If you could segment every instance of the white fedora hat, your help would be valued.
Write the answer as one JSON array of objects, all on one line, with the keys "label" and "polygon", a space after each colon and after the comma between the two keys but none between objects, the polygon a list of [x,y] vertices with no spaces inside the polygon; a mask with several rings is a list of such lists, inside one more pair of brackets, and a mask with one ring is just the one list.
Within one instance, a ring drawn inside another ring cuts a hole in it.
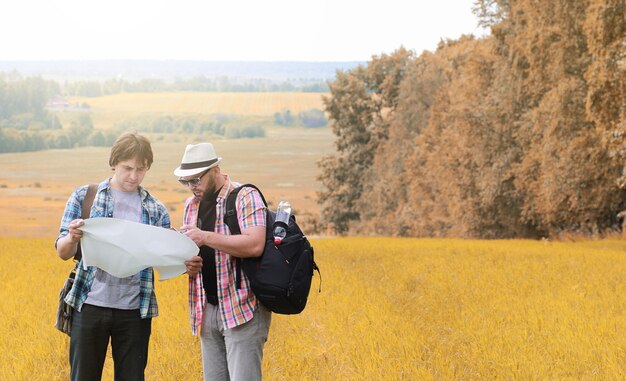
[{"label": "white fedora hat", "polygon": [[218,165],[222,159],[221,157],[217,157],[213,145],[210,143],[201,143],[193,145],[187,145],[179,167],[174,170],[174,175],[181,177],[191,176],[205,171]]}]

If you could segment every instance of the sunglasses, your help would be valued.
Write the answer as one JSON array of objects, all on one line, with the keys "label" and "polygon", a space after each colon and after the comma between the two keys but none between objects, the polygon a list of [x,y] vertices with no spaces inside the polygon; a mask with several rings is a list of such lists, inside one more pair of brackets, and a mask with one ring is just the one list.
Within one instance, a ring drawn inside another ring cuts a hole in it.
[{"label": "sunglasses", "polygon": [[187,180],[180,178],[178,179],[179,183],[186,187],[187,187],[190,185],[194,186],[198,186],[200,184],[202,177],[209,171],[204,171],[199,177]]}]

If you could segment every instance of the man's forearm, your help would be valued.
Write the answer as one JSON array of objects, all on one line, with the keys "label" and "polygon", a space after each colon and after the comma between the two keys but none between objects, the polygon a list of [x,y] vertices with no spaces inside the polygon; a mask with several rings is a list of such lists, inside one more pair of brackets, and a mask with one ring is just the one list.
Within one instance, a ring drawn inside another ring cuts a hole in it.
[{"label": "man's forearm", "polygon": [[205,232],[203,243],[208,246],[220,250],[233,256],[244,258],[261,256],[265,245],[265,227],[261,226],[257,227],[251,228],[239,235],[225,235],[213,232]]},{"label": "man's forearm", "polygon": [[71,258],[76,254],[78,247],[78,242],[74,242],[69,234],[57,240],[57,252],[60,258],[64,260],[67,260]]}]

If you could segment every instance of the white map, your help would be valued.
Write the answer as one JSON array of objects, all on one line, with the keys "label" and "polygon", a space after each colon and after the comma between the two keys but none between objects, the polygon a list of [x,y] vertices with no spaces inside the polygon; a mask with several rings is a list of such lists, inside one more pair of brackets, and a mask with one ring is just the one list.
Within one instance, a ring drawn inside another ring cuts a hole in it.
[{"label": "white map", "polygon": [[135,274],[148,267],[153,267],[159,274],[160,280],[165,280],[185,273],[186,269],[184,261],[198,254],[199,249],[193,241],[177,231],[115,218],[95,218],[84,220],[84,225],[80,228],[84,233],[81,239],[81,245],[84,267],[95,266],[116,277],[122,278]]}]

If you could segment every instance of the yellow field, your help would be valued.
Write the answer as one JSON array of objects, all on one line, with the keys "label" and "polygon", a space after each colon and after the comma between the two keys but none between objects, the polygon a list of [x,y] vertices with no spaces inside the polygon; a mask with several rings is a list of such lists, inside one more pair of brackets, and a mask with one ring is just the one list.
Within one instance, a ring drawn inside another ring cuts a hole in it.
[{"label": "yellow field", "polygon": [[[323,271],[322,293],[317,293],[319,278],[315,276],[308,309],[298,316],[274,316],[264,360],[264,377],[269,380],[626,380],[626,241],[616,240],[569,243],[545,243],[530,241],[487,241],[363,238],[313,240],[317,260]],[[0,238],[0,315],[3,321],[0,348],[3,358],[0,368],[0,380],[64,380],[68,378],[68,338],[53,328],[57,293],[71,265],[56,258],[51,239],[28,239]],[[201,364],[198,340],[191,336],[188,324],[185,277],[180,277],[156,284],[161,316],[154,320],[147,380],[201,380]],[[112,379],[112,360],[108,357],[104,379]]]},{"label": "yellow field", "polygon": [[99,128],[109,129],[115,122],[125,118],[142,115],[181,114],[198,114],[209,115],[218,113],[248,116],[271,116],[275,113],[286,109],[290,110],[294,118],[299,112],[314,108],[323,109],[322,95],[318,93],[229,93],[182,92],[178,93],[126,93],[94,98],[75,97],[68,100],[73,103],[86,103],[90,105],[93,112],[92,117],[95,125]]},{"label": "yellow field", "polygon": [[81,97],[73,97],[71,102],[88,103],[95,112],[101,111],[122,112],[164,112],[164,110],[172,110],[183,113],[200,113],[204,114],[223,113],[231,113],[247,115],[270,115],[285,108],[291,110],[293,114],[312,108],[322,109],[321,93],[282,93],[278,92],[262,93],[186,92],[179,93],[126,93],[93,98]]}]

